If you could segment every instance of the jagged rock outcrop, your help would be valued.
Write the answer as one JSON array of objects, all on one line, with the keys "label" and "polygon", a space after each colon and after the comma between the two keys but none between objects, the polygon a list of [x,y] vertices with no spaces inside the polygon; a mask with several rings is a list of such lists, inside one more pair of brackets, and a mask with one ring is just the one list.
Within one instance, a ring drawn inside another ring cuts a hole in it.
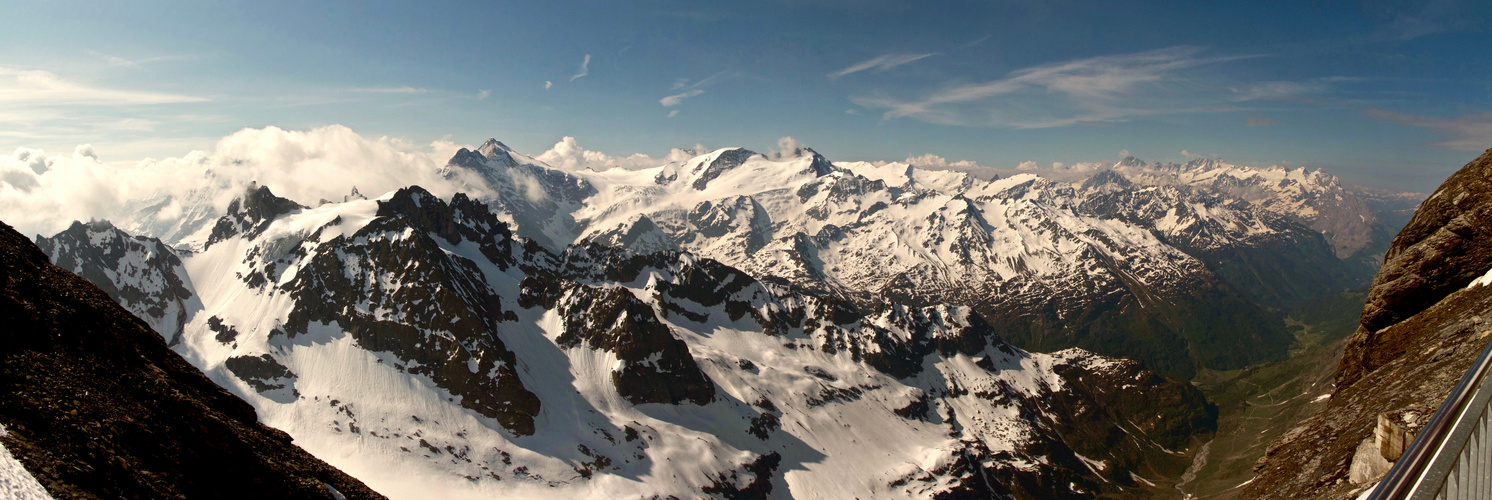
[{"label": "jagged rock outcrop", "polygon": [[251,238],[259,235],[279,216],[304,207],[293,201],[274,195],[267,186],[252,184],[247,189],[244,195],[233,200],[228,206],[226,215],[218,220],[204,246],[209,247],[215,243],[243,234]]},{"label": "jagged rock outcrop", "polygon": [[[297,267],[294,275],[277,288],[296,300],[281,329],[288,338],[306,334],[313,323],[341,325],[367,350],[395,355],[399,369],[427,377],[454,396],[461,397],[462,405],[497,421],[519,435],[532,434],[541,401],[518,380],[515,355],[495,333],[505,322],[517,319],[487,282],[476,261],[445,253],[444,245],[473,244],[489,264],[503,269],[512,265],[512,233],[483,206],[458,193],[449,204],[414,186],[377,202],[377,217],[355,233],[327,238],[310,249],[300,245],[299,263],[291,255],[269,262],[269,275],[275,275],[275,264]],[[259,248],[283,244],[272,242]]]},{"label": "jagged rock outcrop", "polygon": [[1492,152],[1482,156],[1454,174],[1421,205],[1408,225],[1394,239],[1366,300],[1361,321],[1362,327],[1348,344],[1338,376],[1338,384],[1349,385],[1358,378],[1405,352],[1413,339],[1377,333],[1419,312],[1465,286],[1492,268],[1492,251],[1487,248],[1492,238],[1492,170]]},{"label": "jagged rock outcrop", "polygon": [[1336,386],[1326,407],[1274,442],[1256,469],[1257,477],[1242,493],[1247,498],[1344,498],[1368,485],[1352,483],[1353,456],[1374,437],[1380,413],[1391,413],[1407,424],[1419,423],[1438,407],[1492,336],[1492,287],[1475,281],[1492,270],[1492,204],[1492,149],[1454,174],[1431,196],[1394,240],[1366,301],[1358,331],[1348,340],[1336,377]]},{"label": "jagged rock outcrop", "polygon": [[170,343],[176,342],[190,316],[202,307],[192,292],[180,259],[160,240],[144,236],[131,236],[106,221],[93,221],[88,223],[76,222],[67,229],[49,238],[38,235],[34,243],[54,259],[54,264],[82,276],[98,286],[133,314],[144,320]]},{"label": "jagged rock outcrop", "polygon": [[0,313],[7,325],[0,333],[0,422],[6,431],[0,441],[55,498],[383,498],[363,484],[293,445],[289,435],[259,423],[254,409],[209,380],[168,347],[163,338],[87,280],[49,263],[47,256],[11,228],[0,223]]}]

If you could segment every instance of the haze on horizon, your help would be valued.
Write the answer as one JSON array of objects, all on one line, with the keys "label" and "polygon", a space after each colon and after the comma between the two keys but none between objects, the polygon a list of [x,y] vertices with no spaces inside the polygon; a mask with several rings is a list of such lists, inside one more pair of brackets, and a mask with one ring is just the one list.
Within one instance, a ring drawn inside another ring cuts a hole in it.
[{"label": "haze on horizon", "polygon": [[[767,152],[787,135],[835,160],[907,161],[938,167],[1013,169],[1018,165],[1111,161],[1126,153],[1153,162],[1217,156],[1236,164],[1323,168],[1350,184],[1426,192],[1492,141],[1491,4],[1471,1],[1379,2],[1321,5],[1195,5],[1002,2],[917,4],[821,0],[740,6],[703,6],[682,2],[492,5],[474,2],[411,6],[390,2],[301,5],[293,2],[101,4],[66,1],[0,5],[0,14],[17,22],[0,34],[0,149],[16,153],[3,164],[42,173],[48,154],[89,157],[116,168],[134,167],[143,158],[188,158],[192,150],[217,151],[242,143],[244,134],[320,140],[332,129],[387,148],[381,157],[397,161],[413,155],[435,158],[490,136],[535,156],[570,144],[617,158],[667,156],[672,148],[739,146]],[[22,178],[6,174],[2,189],[25,190]]]}]

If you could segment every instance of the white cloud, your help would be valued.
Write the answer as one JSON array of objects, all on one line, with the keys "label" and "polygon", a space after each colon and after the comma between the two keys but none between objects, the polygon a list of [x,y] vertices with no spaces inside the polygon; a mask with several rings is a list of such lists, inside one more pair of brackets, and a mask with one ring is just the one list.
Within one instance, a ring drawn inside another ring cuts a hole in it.
[{"label": "white cloud", "polygon": [[1006,78],[980,83],[950,83],[916,100],[905,101],[880,94],[852,97],[851,101],[863,107],[886,109],[883,115],[885,119],[912,118],[938,124],[1038,128],[1117,122],[1141,115],[1215,109],[1215,106],[1185,106],[1186,98],[1197,98],[1195,94],[1180,94],[1190,86],[1172,85],[1180,81],[1179,71],[1187,68],[1239,58],[1235,57],[1201,58],[1203,48],[1182,46],[1144,52],[1089,58],[1026,68],[1009,73]]},{"label": "white cloud", "polygon": [[425,93],[428,91],[423,88],[416,88],[409,86],[402,86],[400,87],[380,87],[358,88],[349,89],[353,92],[366,93],[391,94],[408,94]]},{"label": "white cloud", "polygon": [[683,102],[685,99],[699,95],[705,91],[697,88],[677,94],[664,97],[659,101],[663,106],[668,107],[676,106]]},{"label": "white cloud", "polygon": [[135,69],[139,69],[140,65],[133,61],[127,59],[106,54],[97,54],[103,58],[104,58],[108,66],[113,67],[126,67]]},{"label": "white cloud", "polygon": [[174,59],[180,59],[180,56],[166,56],[150,57],[138,59],[129,59],[95,51],[87,50],[88,53],[101,59],[105,62],[105,67],[118,68],[141,69],[143,64]]},{"label": "white cloud", "polygon": [[28,167],[35,175],[41,175],[49,171],[52,164],[55,160],[47,157],[44,151],[37,149],[23,148],[17,149],[13,155],[14,160],[21,166]]},{"label": "white cloud", "polygon": [[956,48],[955,50],[960,50],[977,46],[990,39],[993,35],[986,35],[970,41]]},{"label": "white cloud", "polygon": [[773,156],[782,157],[797,156],[801,155],[804,148],[802,143],[796,139],[790,136],[782,136],[777,141],[777,149],[773,152]]},{"label": "white cloud", "polygon": [[1061,169],[1066,165],[1062,162],[1053,162],[1052,167],[1054,169]]},{"label": "white cloud", "polygon": [[1477,28],[1478,22],[1485,18],[1472,12],[1483,4],[1475,2],[1463,2],[1451,0],[1429,0],[1417,2],[1407,2],[1399,6],[1380,6],[1379,13],[1389,16],[1369,38],[1379,41],[1406,41],[1425,36]]},{"label": "white cloud", "polygon": [[1125,149],[1121,149],[1118,153],[1118,155],[1121,159],[1126,158],[1132,156],[1129,150]]},{"label": "white cloud", "polygon": [[936,53],[914,54],[892,54],[879,56],[827,74],[828,78],[835,79],[851,74],[863,71],[870,70],[881,72],[925,58],[936,55]]},{"label": "white cloud", "polygon": [[178,200],[195,189],[211,193],[213,202],[220,211],[251,181],[266,185],[278,195],[312,206],[322,199],[340,199],[354,187],[369,195],[417,184],[441,196],[454,195],[455,187],[436,173],[459,148],[451,142],[435,142],[419,149],[392,137],[366,138],[345,127],[336,125],[304,131],[287,131],[275,127],[245,129],[220,139],[212,151],[192,151],[182,156],[158,160],[148,159],[138,162],[101,162],[91,147],[82,145],[69,155],[22,148],[10,157],[0,158],[0,219],[28,234],[51,234],[66,227],[72,220],[107,219],[121,222],[134,214],[133,205],[158,196],[171,196]]},{"label": "white cloud", "polygon": [[704,93],[704,88],[719,82],[724,81],[737,75],[729,70],[724,70],[696,82],[689,83],[690,79],[684,78],[676,79],[671,89],[684,91],[664,97],[658,101],[665,107],[671,107],[679,105],[686,99]]},{"label": "white cloud", "polygon": [[1181,155],[1185,158],[1190,159],[1200,157],[1203,155],[1194,154],[1185,149],[1181,150]]},{"label": "white cloud", "polygon": [[206,98],[175,94],[94,87],[69,81],[49,72],[40,70],[22,70],[0,66],[0,103],[56,105],[118,105],[202,102]]},{"label": "white cloud", "polygon": [[1292,100],[1315,94],[1320,94],[1330,89],[1329,82],[1322,80],[1314,80],[1312,81],[1270,81],[1253,83],[1238,89],[1233,89],[1236,94],[1234,100],[1238,101],[1263,100]]},{"label": "white cloud", "polygon": [[675,109],[670,111],[669,112],[666,116],[668,118],[672,118],[678,115],[679,114],[679,110]]},{"label": "white cloud", "polygon": [[478,91],[477,98],[479,100],[484,100],[491,95],[491,91],[484,89]]},{"label": "white cloud", "polygon": [[638,153],[623,157],[613,156],[600,152],[587,150],[580,146],[575,138],[566,136],[549,150],[535,157],[537,159],[553,167],[573,171],[588,169],[602,171],[617,168],[633,170],[655,167],[671,162],[683,161],[708,151],[703,145],[696,145],[693,150],[675,148],[662,158],[654,158],[644,154]]},{"label": "white cloud", "polygon": [[1370,109],[1362,112],[1366,115],[1374,118],[1396,122],[1404,125],[1428,128],[1448,138],[1431,144],[1433,145],[1463,151],[1480,152],[1492,146],[1492,112],[1486,112],[1463,115],[1455,118],[1447,118],[1413,115],[1377,109]]},{"label": "white cloud", "polygon": [[548,194],[543,185],[535,178],[524,170],[520,169],[511,169],[509,172],[513,180],[522,190],[522,194],[526,200],[532,203],[541,203],[548,200]]},{"label": "white cloud", "polygon": [[1253,118],[1245,121],[1245,126],[1250,127],[1271,126],[1279,123],[1274,119],[1265,117],[1267,118]]},{"label": "white cloud", "polygon": [[585,54],[577,73],[570,78],[570,82],[588,75],[588,66],[591,60],[591,54]]},{"label": "white cloud", "polygon": [[909,156],[905,162],[916,167],[932,169],[963,169],[986,168],[973,161],[965,160],[949,162],[946,158],[930,153],[919,156]]},{"label": "white cloud", "polygon": [[552,86],[552,81],[545,81],[544,84],[544,88],[545,90],[549,90]]},{"label": "white cloud", "polygon": [[1034,161],[1027,160],[1022,162],[1017,166],[1017,170],[1023,171],[1027,171],[1036,170],[1039,168],[1038,164]]}]

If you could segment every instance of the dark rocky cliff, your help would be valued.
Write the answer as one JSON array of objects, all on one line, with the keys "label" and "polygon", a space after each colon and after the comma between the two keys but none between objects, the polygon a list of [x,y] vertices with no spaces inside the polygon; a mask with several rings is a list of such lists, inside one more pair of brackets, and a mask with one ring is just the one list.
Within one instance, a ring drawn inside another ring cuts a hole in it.
[{"label": "dark rocky cliff", "polygon": [[1492,335],[1492,286],[1467,286],[1492,268],[1492,153],[1491,149],[1452,176],[1423,203],[1410,222],[1394,240],[1368,294],[1358,330],[1347,343],[1336,376],[1336,387],[1327,406],[1276,441],[1256,469],[1257,476],[1241,496],[1248,498],[1347,498],[1371,485],[1375,478],[1355,476],[1351,470],[1378,458],[1359,449],[1372,442],[1380,414],[1413,433],[1435,411]]},{"label": "dark rocky cliff", "polygon": [[55,498],[383,498],[360,482],[296,447],[287,434],[260,424],[253,408],[216,385],[169,348],[163,339],[89,281],[53,265],[37,247],[7,225],[0,223],[0,316],[6,324],[0,332],[0,418],[9,434],[0,440]]}]

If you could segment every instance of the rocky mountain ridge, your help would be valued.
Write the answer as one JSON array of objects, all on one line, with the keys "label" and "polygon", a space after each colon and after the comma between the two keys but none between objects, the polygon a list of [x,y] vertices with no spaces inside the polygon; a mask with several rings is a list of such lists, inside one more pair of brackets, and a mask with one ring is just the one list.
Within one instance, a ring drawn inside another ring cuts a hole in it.
[{"label": "rocky mountain ridge", "polygon": [[[1034,496],[1145,495],[1186,466],[1185,448],[1215,425],[1215,412],[1190,385],[1157,375],[1136,363],[1073,349],[1049,355],[1014,349],[968,306],[868,301],[778,278],[760,279],[723,263],[678,250],[643,253],[588,243],[556,253],[511,231],[485,204],[459,194],[448,202],[413,186],[375,199],[303,207],[256,188],[214,226],[222,229],[202,251],[178,256],[201,310],[188,320],[176,348],[214,380],[253,404],[266,423],[286,430],[308,449],[392,496],[427,496],[433,487],[453,497],[564,491],[576,496],[653,495],[745,495],[941,497],[964,494]],[[43,238],[59,259],[127,267],[135,258],[105,259],[110,247],[65,245]],[[79,228],[109,234],[119,230],[93,223]]]},{"label": "rocky mountain ridge", "polygon": [[[1166,373],[1187,378],[1201,368],[1228,369],[1281,357],[1292,339],[1277,313],[1303,301],[1365,285],[1377,263],[1372,256],[1387,234],[1370,209],[1329,174],[1298,169],[1240,167],[1215,160],[1197,160],[1184,164],[1147,163],[1131,157],[1096,169],[1086,180],[1058,181],[1027,172],[987,182],[959,172],[921,169],[904,164],[835,163],[806,147],[764,156],[741,148],[726,148],[643,170],[555,168],[492,139],[474,149],[460,149],[437,174],[461,192],[483,202],[516,233],[556,253],[577,242],[621,245],[638,252],[682,250],[721,261],[757,277],[783,277],[802,287],[860,297],[891,293],[905,301],[948,302],[971,306],[993,318],[1004,338],[1029,349],[1048,350],[1077,346],[1107,354],[1136,358]],[[192,200],[152,199],[141,202],[139,218],[118,224],[185,249],[200,250],[212,239],[208,215],[236,188],[192,192]]]},{"label": "rocky mountain ridge", "polygon": [[1417,210],[1408,225],[1395,237],[1363,307],[1360,328],[1348,341],[1336,373],[1336,386],[1326,407],[1275,442],[1255,470],[1258,474],[1242,495],[1249,498],[1350,497],[1372,485],[1398,456],[1384,456],[1375,441],[1374,428],[1386,425],[1410,431],[1403,441],[1407,443],[1442,402],[1492,335],[1492,268],[1492,253],[1485,243],[1492,240],[1492,155],[1491,149],[1446,180]]},{"label": "rocky mountain ridge", "polygon": [[[732,265],[754,276],[772,276],[854,297],[891,293],[904,300],[968,304],[996,321],[1002,335],[1027,348],[1049,350],[1072,346],[1137,358],[1168,373],[1189,377],[1199,367],[1226,369],[1281,357],[1291,339],[1280,320],[1267,312],[1365,283],[1365,268],[1339,258],[1329,234],[1310,225],[1357,215],[1363,224],[1372,224],[1372,215],[1328,174],[1278,169],[1250,169],[1208,161],[1185,165],[1149,165],[1130,157],[1080,183],[1060,182],[1029,174],[985,182],[957,172],[924,170],[901,164],[832,163],[809,148],[769,157],[733,147],[647,170],[569,171],[549,169],[503,148],[503,155],[478,162],[479,153],[459,154],[448,168],[488,182],[470,187],[502,201],[553,192],[575,209],[558,222],[517,212],[510,217],[520,235],[538,226],[549,236],[569,224],[572,240],[660,250],[682,249]],[[1353,226],[1341,234],[1362,237],[1367,226]]]},{"label": "rocky mountain ridge", "polygon": [[[99,238],[67,241],[70,256],[106,259],[119,258],[117,267],[103,270],[100,259],[72,261],[93,279],[110,286],[113,297],[71,272],[51,265],[45,254],[8,226],[0,223],[0,313],[7,323],[0,336],[0,442],[54,498],[383,498],[365,485],[292,444],[292,436],[260,423],[253,408],[209,380],[168,346],[152,325],[168,336],[175,334],[180,309],[159,306],[161,300],[174,301],[184,282],[171,280],[179,267],[168,249],[149,239],[119,238],[117,230],[102,222],[71,227],[57,242],[85,232]],[[116,298],[159,313],[162,320],[148,325],[114,303]],[[122,258],[126,255],[152,255],[151,261]]]},{"label": "rocky mountain ridge", "polygon": [[[1330,175],[1302,170],[1253,169],[1214,162],[1155,165],[1128,158],[1074,183],[1024,173],[991,181],[903,164],[833,163],[810,149],[766,155],[732,147],[646,170],[558,170],[491,139],[477,149],[458,151],[439,174],[466,193],[442,199],[414,186],[370,200],[358,193],[306,207],[255,184],[240,192],[214,220],[209,204],[150,209],[120,227],[159,228],[175,249],[94,221],[36,242],[75,270],[123,291],[182,284],[153,302],[115,294],[215,381],[251,402],[271,425],[288,430],[309,450],[394,496],[418,496],[435,483],[458,496],[540,495],[558,488],[576,495],[792,495],[937,497],[978,492],[1024,496],[1149,495],[1186,467],[1185,449],[1215,428],[1216,412],[1193,387],[1146,370],[1187,377],[1200,368],[1227,369],[1280,358],[1293,340],[1279,311],[1362,283],[1362,269],[1342,256],[1375,221]],[[880,434],[899,436],[875,457],[862,457],[868,439]],[[159,214],[178,211],[192,217],[173,223]],[[1333,223],[1354,216],[1368,226]]]}]

